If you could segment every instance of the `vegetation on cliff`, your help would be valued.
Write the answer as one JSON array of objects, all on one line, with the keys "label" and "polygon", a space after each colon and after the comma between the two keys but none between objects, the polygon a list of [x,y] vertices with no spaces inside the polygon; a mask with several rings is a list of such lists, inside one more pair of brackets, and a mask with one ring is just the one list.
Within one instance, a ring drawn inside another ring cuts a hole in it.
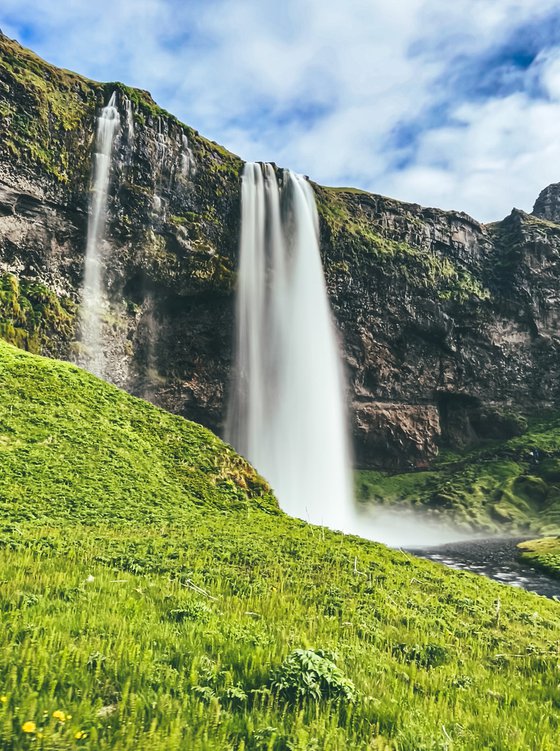
[{"label": "vegetation on cliff", "polygon": [[69,298],[60,298],[46,286],[35,281],[19,280],[16,276],[8,274],[0,274],[0,338],[23,349],[36,353],[56,351],[57,343],[73,338],[75,318],[75,305]]},{"label": "vegetation on cliff", "polygon": [[66,182],[77,173],[83,180],[89,174],[96,113],[115,89],[132,103],[138,124],[152,124],[160,117],[187,134],[196,152],[214,158],[216,171],[228,172],[237,177],[242,163],[240,159],[219,145],[204,138],[155,103],[148,92],[130,87],[118,82],[100,83],[51,65],[15,41],[0,34],[0,153],[7,152],[7,156],[38,165],[61,182]]},{"label": "vegetation on cliff", "polygon": [[444,452],[429,470],[396,474],[368,471],[357,472],[357,494],[360,501],[424,509],[436,517],[442,514],[467,528],[491,532],[556,532],[560,526],[560,417],[557,413],[546,418],[532,420],[524,433],[507,441],[486,441],[479,447],[460,453]]},{"label": "vegetation on cliff", "polygon": [[47,64],[32,52],[22,47],[18,43],[0,35],[0,151],[25,162],[38,164],[59,181],[66,182],[76,170],[83,172],[87,171],[87,151],[81,142],[81,127],[84,120],[92,120],[103,91],[103,87],[82,77]]},{"label": "vegetation on cliff", "polygon": [[[374,198],[368,193],[351,189],[325,188],[315,185],[318,209],[327,235],[326,241],[338,248],[343,248],[346,256],[358,255],[361,264],[369,256],[375,259],[376,263],[387,267],[387,274],[403,277],[409,286],[425,292],[443,302],[448,300],[463,303],[471,299],[483,301],[490,297],[490,293],[467,265],[444,254],[392,238],[379,227],[375,227],[371,220],[361,209],[356,197]],[[407,222],[422,230],[422,223],[410,215]]]},{"label": "vegetation on cliff", "polygon": [[[154,352],[151,332],[156,319],[161,340],[165,340],[166,330],[185,331],[183,317],[187,308],[189,323],[197,316],[192,298],[201,296],[204,317],[209,300],[230,295],[235,278],[235,257],[239,216],[238,189],[242,160],[186,125],[157,105],[147,92],[116,82],[100,84],[51,65],[0,33],[0,180],[3,193],[0,210],[0,338],[31,351],[67,359],[78,351],[75,320],[81,292],[97,115],[115,90],[122,124],[113,151],[107,232],[112,252],[103,259],[103,280],[111,293],[104,321],[110,351],[121,359],[115,369],[131,391],[146,393],[136,373],[146,371],[145,352]],[[166,352],[159,364],[158,381],[175,385],[192,377],[179,368],[175,357]],[[213,335],[200,335],[201,349]],[[190,360],[200,362],[199,352],[193,352]],[[132,111],[135,127],[127,119]],[[194,327],[200,332],[204,326],[199,322]]]},{"label": "vegetation on cliff", "polygon": [[69,365],[43,359],[0,342],[0,544],[2,629],[0,635],[0,745],[7,749],[104,749],[166,751],[181,749],[280,751],[372,749],[402,751],[508,749],[556,749],[560,714],[558,707],[557,638],[560,614],[556,603],[464,573],[452,571],[369,542],[311,526],[280,513],[267,486],[244,461],[209,432],[126,394]]}]

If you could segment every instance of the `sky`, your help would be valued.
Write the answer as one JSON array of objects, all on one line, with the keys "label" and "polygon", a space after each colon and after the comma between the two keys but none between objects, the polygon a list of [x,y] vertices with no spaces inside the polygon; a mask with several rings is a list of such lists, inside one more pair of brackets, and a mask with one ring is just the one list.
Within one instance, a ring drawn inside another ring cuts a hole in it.
[{"label": "sky", "polygon": [[514,206],[529,211],[542,187],[560,180],[560,2],[554,0],[261,0],[64,0],[1,0],[0,29],[51,62],[101,81],[118,80],[150,91],[157,102],[185,122],[247,160],[271,161],[305,174],[326,185],[353,186],[424,205],[465,211],[481,221],[501,220]]}]

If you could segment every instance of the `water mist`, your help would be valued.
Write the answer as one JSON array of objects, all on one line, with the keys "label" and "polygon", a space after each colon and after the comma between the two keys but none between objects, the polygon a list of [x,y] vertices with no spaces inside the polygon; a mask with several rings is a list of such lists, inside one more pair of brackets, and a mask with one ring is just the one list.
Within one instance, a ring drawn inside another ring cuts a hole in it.
[{"label": "water mist", "polygon": [[105,231],[107,202],[112,152],[115,136],[120,124],[119,114],[116,105],[116,93],[113,93],[106,107],[104,107],[97,121],[96,143],[93,166],[93,178],[88,225],[82,305],[80,310],[81,328],[81,340],[84,350],[84,367],[99,377],[105,377],[105,358],[102,343],[102,320],[103,292],[102,266],[103,260],[103,244]]}]

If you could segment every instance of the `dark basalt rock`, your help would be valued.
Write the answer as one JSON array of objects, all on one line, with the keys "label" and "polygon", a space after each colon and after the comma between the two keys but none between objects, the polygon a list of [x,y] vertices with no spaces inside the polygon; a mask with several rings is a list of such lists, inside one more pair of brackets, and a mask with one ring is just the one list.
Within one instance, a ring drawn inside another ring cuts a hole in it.
[{"label": "dark basalt rock", "polygon": [[[130,391],[221,433],[231,364],[234,289],[239,229],[241,160],[200,135],[157,107],[148,94],[119,84],[102,85],[53,68],[5,37],[0,37],[0,279],[20,281],[8,307],[0,287],[0,333],[19,344],[38,341],[44,353],[81,362],[75,312],[80,301],[86,239],[90,171],[97,113],[116,88],[122,123],[126,123],[126,100],[135,110],[134,138],[124,124],[117,139],[109,200],[105,271],[108,296],[104,327],[113,382]],[[522,415],[560,405],[560,265],[560,184],[542,191],[532,216],[516,210],[501,222],[485,226],[463,213],[425,208],[349,189],[329,189],[314,185],[321,222],[322,254],[328,288],[344,352],[355,439],[356,460],[361,466],[424,467],[443,444],[464,446],[484,438],[508,437],[523,429]],[[55,304],[48,303],[49,326],[41,326],[34,307],[39,295],[61,299],[65,319],[58,321]],[[18,318],[18,304],[27,305],[28,316]],[[30,339],[17,329],[37,327]]]},{"label": "dark basalt rock", "polygon": [[540,193],[534,205],[533,211],[533,215],[539,218],[555,223],[560,223],[560,183],[556,183],[548,186]]}]

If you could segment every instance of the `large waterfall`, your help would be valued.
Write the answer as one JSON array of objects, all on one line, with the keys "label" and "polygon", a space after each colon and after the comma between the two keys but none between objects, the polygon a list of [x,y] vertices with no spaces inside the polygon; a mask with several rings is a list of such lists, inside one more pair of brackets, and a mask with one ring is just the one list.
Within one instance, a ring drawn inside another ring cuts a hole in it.
[{"label": "large waterfall", "polygon": [[93,168],[93,180],[88,227],[82,305],[80,313],[81,319],[81,341],[84,351],[83,358],[85,367],[91,372],[101,377],[105,377],[105,358],[102,343],[102,334],[103,281],[102,276],[103,246],[106,218],[107,199],[110,175],[111,159],[115,136],[120,124],[119,114],[116,105],[116,95],[114,92],[108,103],[103,109],[97,121],[96,143]]},{"label": "large waterfall", "polygon": [[313,191],[305,178],[288,171],[281,172],[280,185],[272,165],[250,163],[245,166],[242,181],[242,215],[236,321],[236,356],[226,433],[226,437],[258,470],[271,484],[283,509],[291,514],[315,523],[346,530],[353,525],[354,515],[342,368],[320,259],[318,221]]}]

